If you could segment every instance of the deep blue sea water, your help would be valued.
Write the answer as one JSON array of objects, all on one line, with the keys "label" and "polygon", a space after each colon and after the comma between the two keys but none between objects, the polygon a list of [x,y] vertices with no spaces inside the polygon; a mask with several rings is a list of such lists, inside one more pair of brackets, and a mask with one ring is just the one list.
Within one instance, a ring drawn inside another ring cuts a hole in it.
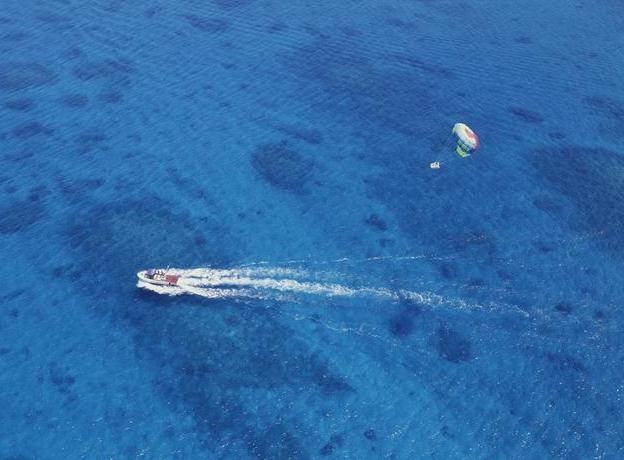
[{"label": "deep blue sea water", "polygon": [[[619,1],[315,1],[235,0],[191,1],[60,1],[4,0],[0,9],[0,256],[0,458],[396,458],[621,458],[624,454],[624,149],[624,5]],[[157,295],[137,288],[135,274],[140,268],[166,267],[289,270],[318,285],[364,291],[351,295],[290,291],[260,298]],[[481,136],[482,148],[468,160],[457,157],[450,131],[457,121],[467,122]],[[434,159],[442,162],[440,171],[428,168]]]}]

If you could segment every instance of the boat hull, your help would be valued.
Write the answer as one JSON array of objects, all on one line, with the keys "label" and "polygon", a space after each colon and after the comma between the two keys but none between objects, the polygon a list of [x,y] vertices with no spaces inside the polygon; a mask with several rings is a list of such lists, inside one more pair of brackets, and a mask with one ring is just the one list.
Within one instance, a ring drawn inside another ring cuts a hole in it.
[{"label": "boat hull", "polygon": [[137,277],[139,280],[150,284],[162,286],[177,286],[178,284],[179,276],[175,275],[166,275],[162,278],[156,278],[158,279],[151,278],[147,275],[147,271],[141,271],[137,273]]}]

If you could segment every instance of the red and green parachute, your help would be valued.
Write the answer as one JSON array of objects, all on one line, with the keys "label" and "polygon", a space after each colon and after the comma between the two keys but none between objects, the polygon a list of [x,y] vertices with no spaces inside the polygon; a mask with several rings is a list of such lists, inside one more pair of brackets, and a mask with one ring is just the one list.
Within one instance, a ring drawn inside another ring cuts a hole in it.
[{"label": "red and green parachute", "polygon": [[457,144],[456,151],[462,158],[466,158],[479,148],[480,144],[479,138],[476,133],[464,123],[456,123],[453,127],[452,132],[455,136]]}]

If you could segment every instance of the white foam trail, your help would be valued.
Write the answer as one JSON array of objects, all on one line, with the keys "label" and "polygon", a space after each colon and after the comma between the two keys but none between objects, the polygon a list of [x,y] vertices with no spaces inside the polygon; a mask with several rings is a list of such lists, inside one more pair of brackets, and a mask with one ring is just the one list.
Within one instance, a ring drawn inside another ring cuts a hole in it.
[{"label": "white foam trail", "polygon": [[[258,269],[245,267],[234,269],[212,269],[208,268],[186,269],[168,269],[168,273],[181,276],[176,286],[158,286],[139,281],[137,286],[162,294],[170,295],[193,294],[208,298],[233,298],[279,300],[296,300],[296,296],[303,294],[330,297],[365,297],[397,301],[408,299],[430,307],[446,307],[455,309],[512,312],[528,317],[528,313],[517,306],[513,305],[491,303],[487,305],[467,302],[462,299],[447,298],[435,293],[406,290],[392,290],[385,288],[363,287],[352,287],[336,283],[308,281],[301,279],[308,274],[304,271],[270,267]],[[294,295],[295,297],[284,297],[284,293]],[[295,276],[299,279],[285,277],[283,276]]]},{"label": "white foam trail", "polygon": [[[188,290],[192,288],[227,286],[245,287],[257,290],[271,290],[285,292],[320,295],[334,297],[334,296],[351,297],[361,295],[400,299],[397,294],[389,290],[381,288],[351,287],[334,283],[323,283],[300,280],[308,275],[305,271],[279,268],[253,269],[244,268],[240,269],[168,269],[168,273],[181,276],[178,287]],[[282,276],[294,276],[301,279],[287,278]],[[257,275],[265,275],[261,277]]]},{"label": "white foam trail", "polygon": [[155,285],[139,281],[137,283],[137,287],[152,291],[160,294],[172,296],[187,294],[193,294],[212,299],[227,298],[237,298],[260,299],[265,298],[261,295],[248,290],[236,289],[222,289],[196,288],[188,285],[172,286],[167,286]]},{"label": "white foam trail", "polygon": [[184,290],[175,286],[165,286],[155,285],[148,283],[142,282],[144,281],[139,280],[136,285],[137,287],[155,292],[159,294],[168,295],[172,296],[184,294],[185,292]]},{"label": "white foam trail", "polygon": [[424,259],[435,260],[443,260],[449,258],[448,256],[422,255],[412,255],[410,256],[378,256],[362,258],[351,258],[347,257],[325,260],[303,259],[295,259],[278,262],[262,261],[244,263],[237,266],[242,268],[259,266],[272,264],[283,265],[304,264],[325,265],[329,264],[352,263],[374,262],[383,261],[399,261]]},{"label": "white foam trail", "polygon": [[220,269],[203,268],[189,269],[181,269],[171,268],[167,270],[167,273],[179,275],[185,278],[209,278],[233,276],[266,277],[283,277],[288,276],[301,278],[309,275],[305,270],[279,267],[254,268],[242,267],[244,268]]},{"label": "white foam trail", "polygon": [[[302,278],[307,273],[297,270],[274,268],[257,270],[241,269],[185,269],[169,268],[166,273],[181,276],[177,286],[159,286],[139,281],[136,286],[149,289],[155,292],[172,295],[179,295],[185,293],[197,293],[202,292],[202,296],[207,292],[230,297],[239,294],[246,297],[257,296],[256,291],[272,291],[319,295],[333,297],[373,296],[397,300],[401,297],[390,290],[381,288],[351,287],[334,283],[321,283],[281,277],[285,275],[295,275]],[[249,276],[260,274],[265,275],[265,277],[259,277]],[[229,288],[213,289],[220,287],[226,286]],[[204,288],[212,288],[209,292]],[[267,275],[274,275],[274,277],[266,277]]]},{"label": "white foam trail", "polygon": [[184,280],[182,284],[193,286],[218,286],[222,285],[251,287],[255,289],[308,294],[322,295],[332,297],[336,296],[349,297],[360,295],[371,295],[380,297],[397,298],[397,296],[389,291],[383,289],[363,288],[353,288],[338,284],[308,282],[291,279],[259,278],[255,278],[231,276],[224,276],[216,278],[192,279]]},{"label": "white foam trail", "polygon": [[[446,253],[442,252],[436,254],[432,253],[426,254],[376,256],[361,258],[357,258],[345,257],[333,259],[321,260],[306,258],[278,261],[259,261],[249,262],[237,265],[240,268],[273,265],[281,266],[286,265],[296,265],[300,264],[313,265],[348,264],[350,263],[357,264],[373,262],[387,262],[421,260],[436,261],[454,260],[461,255],[458,251],[451,251]],[[574,245],[594,240],[598,237],[610,234],[605,230],[598,230],[580,234],[573,237],[548,239],[544,240],[543,243],[552,245],[558,247],[565,245]],[[534,247],[530,246],[519,246],[507,254],[495,259],[499,262],[516,264],[519,259],[523,259],[526,253],[535,251]],[[476,235],[463,238],[450,239],[451,242],[456,242],[470,243],[488,240],[485,235]]]}]

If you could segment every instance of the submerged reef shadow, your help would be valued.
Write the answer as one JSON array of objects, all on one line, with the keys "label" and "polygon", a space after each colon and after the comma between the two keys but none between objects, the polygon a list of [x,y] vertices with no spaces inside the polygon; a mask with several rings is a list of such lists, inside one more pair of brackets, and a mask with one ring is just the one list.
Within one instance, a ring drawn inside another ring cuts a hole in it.
[{"label": "submerged reef shadow", "polygon": [[0,234],[15,234],[25,231],[38,221],[44,217],[45,213],[45,206],[41,201],[24,200],[26,201],[16,201],[0,207]]},{"label": "submerged reef shadow", "polygon": [[202,32],[213,34],[218,34],[226,32],[230,27],[230,23],[226,20],[222,18],[208,17],[204,17],[196,15],[185,15],[184,17],[190,26]]},{"label": "submerged reef shadow", "polygon": [[298,152],[286,141],[258,145],[251,155],[251,163],[255,171],[268,183],[274,187],[291,193],[297,195],[302,195],[306,193],[306,187],[313,173],[314,166],[314,162],[308,159]]},{"label": "submerged reef shadow", "polygon": [[453,329],[448,324],[443,324],[438,329],[436,334],[437,338],[437,343],[436,348],[440,357],[452,363],[456,364],[468,361],[473,358],[471,345],[469,341]]},{"label": "submerged reef shadow", "polygon": [[624,209],[621,205],[621,198],[624,194],[624,158],[615,152],[605,149],[571,145],[560,148],[534,150],[529,153],[529,160],[549,190],[567,199],[574,207],[573,219],[568,222],[574,229],[593,232],[604,249],[618,252],[624,248]]},{"label": "submerged reef shadow", "polygon": [[58,82],[58,77],[46,67],[38,63],[6,62],[0,64],[0,91],[11,92],[23,90],[29,88],[50,85]]},{"label": "submerged reef shadow", "polygon": [[[92,266],[111,266],[111,271],[104,276],[96,274],[75,280],[94,295],[93,308],[132,331],[139,356],[154,363],[159,373],[154,379],[154,386],[173,409],[192,416],[200,439],[208,445],[235,439],[252,455],[268,458],[298,458],[307,456],[306,437],[314,435],[316,427],[310,427],[293,412],[265,407],[261,423],[251,423],[257,416],[257,408],[248,407],[250,391],[263,393],[268,391],[281,397],[295,397],[303,388],[308,396],[325,402],[329,397],[338,404],[356,391],[352,384],[333,368],[327,358],[313,351],[279,320],[278,305],[271,309],[248,306],[244,308],[230,300],[209,300],[193,297],[164,298],[137,293],[133,302],[115,301],[115,295],[126,296],[129,288],[119,293],[118,285],[126,278],[134,278],[137,269],[149,266],[164,266],[170,263],[180,266],[227,266],[240,257],[241,245],[232,241],[228,230],[214,218],[194,218],[155,196],[149,204],[138,201],[82,207],[66,226],[65,237],[76,257],[74,271],[92,272]],[[198,234],[207,241],[221,241],[219,245],[198,246],[195,241]],[[64,376],[58,382],[65,388]],[[277,416],[282,421],[271,421]]]}]

